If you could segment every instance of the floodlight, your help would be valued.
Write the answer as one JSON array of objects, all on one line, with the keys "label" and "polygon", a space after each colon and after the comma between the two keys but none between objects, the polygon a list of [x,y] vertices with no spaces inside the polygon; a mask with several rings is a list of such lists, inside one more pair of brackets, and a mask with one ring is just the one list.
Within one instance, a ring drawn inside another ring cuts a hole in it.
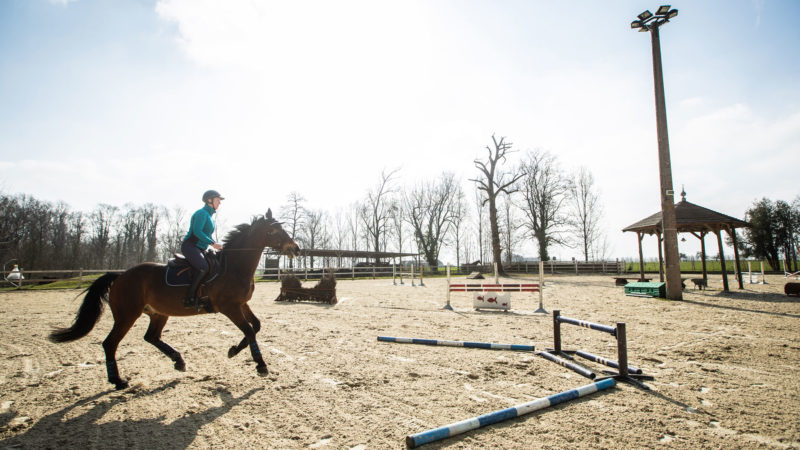
[{"label": "floodlight", "polygon": [[678,14],[678,10],[676,9],[670,10],[667,16],[668,19],[671,19],[677,16]]},{"label": "floodlight", "polygon": [[671,5],[663,5],[659,7],[656,13],[656,15],[664,15],[668,13],[670,9]]},{"label": "floodlight", "polygon": [[641,28],[642,26],[642,22],[637,20],[631,22],[631,27],[632,29]]},{"label": "floodlight", "polygon": [[648,19],[654,15],[648,10],[645,11],[638,15],[638,18],[642,21],[644,21]]}]

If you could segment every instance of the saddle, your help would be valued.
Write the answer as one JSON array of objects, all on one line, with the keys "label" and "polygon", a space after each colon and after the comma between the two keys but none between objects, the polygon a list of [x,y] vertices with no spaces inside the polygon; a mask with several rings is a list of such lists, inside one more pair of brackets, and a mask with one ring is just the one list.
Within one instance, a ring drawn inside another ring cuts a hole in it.
[{"label": "saddle", "polygon": [[[165,272],[165,283],[169,286],[188,286],[191,284],[194,271],[186,258],[182,254],[174,253],[174,257],[167,262],[167,266]],[[211,252],[205,252],[204,257],[209,265],[209,269],[202,282],[201,287],[210,285],[216,279],[220,272],[222,266],[222,262],[216,254]]]}]

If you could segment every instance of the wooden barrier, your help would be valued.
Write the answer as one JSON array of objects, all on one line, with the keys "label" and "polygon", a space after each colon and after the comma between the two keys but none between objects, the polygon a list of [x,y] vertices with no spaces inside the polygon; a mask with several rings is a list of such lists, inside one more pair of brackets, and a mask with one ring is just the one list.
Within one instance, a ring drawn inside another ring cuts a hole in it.
[{"label": "wooden barrier", "polygon": [[[571,353],[583,358],[617,369],[616,379],[634,384],[647,389],[645,385],[640,383],[635,379],[653,380],[653,376],[643,375],[641,369],[628,365],[626,326],[625,322],[617,322],[615,327],[604,325],[582,320],[561,316],[559,310],[553,310],[554,346],[552,353],[538,352],[540,356],[566,367],[588,378],[594,379],[594,373],[580,366],[573,364],[573,367],[566,365],[564,360],[558,361],[551,357],[558,355]],[[569,324],[607,333],[615,337],[617,341],[617,354],[618,358],[616,361],[604,358],[581,350],[573,351],[562,350],[560,324]]]},{"label": "wooden barrier", "polygon": [[[491,283],[451,283],[450,266],[447,266],[447,281],[446,304],[443,309],[453,310],[450,301],[451,292],[473,292],[496,293],[525,292],[539,292],[539,308],[534,312],[539,313],[547,313],[543,306],[543,263],[539,262],[539,283],[497,283],[499,282]],[[497,309],[510,309],[510,305],[503,306],[498,304]],[[487,307],[486,304],[480,307]]]},{"label": "wooden barrier", "polygon": [[393,286],[398,284],[396,280],[399,279],[399,284],[404,285],[403,277],[411,278],[411,285],[416,287],[415,280],[417,277],[419,280],[419,286],[424,286],[423,277],[423,269],[422,265],[419,266],[419,270],[418,274],[415,270],[415,264],[411,263],[411,272],[403,272],[402,266],[398,269],[395,264],[392,264],[392,276]]}]

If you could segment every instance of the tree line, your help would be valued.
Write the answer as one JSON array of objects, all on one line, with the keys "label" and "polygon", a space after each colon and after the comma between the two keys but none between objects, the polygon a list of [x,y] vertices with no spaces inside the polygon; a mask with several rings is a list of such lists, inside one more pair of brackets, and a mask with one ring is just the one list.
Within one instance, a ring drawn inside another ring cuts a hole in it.
[{"label": "tree line", "polygon": [[584,260],[607,258],[609,250],[605,233],[601,226],[603,211],[599,191],[589,170],[582,167],[571,173],[562,169],[555,154],[540,150],[528,151],[518,164],[508,162],[514,144],[493,135],[484,158],[475,159],[476,177],[469,180],[473,189],[466,189],[459,178],[447,171],[432,179],[421,180],[409,185],[399,185],[399,169],[382,171],[379,178],[362,199],[333,213],[306,207],[306,199],[300,192],[291,192],[281,210],[281,217],[289,234],[305,248],[342,248],[379,252],[390,251],[419,253],[429,266],[437,266],[442,249],[449,248],[455,253],[456,263],[480,261],[484,263],[497,262],[499,266],[518,257],[516,252],[526,239],[537,243],[539,259],[550,260],[549,249],[556,245],[578,248]]},{"label": "tree line", "polygon": [[791,272],[798,272],[797,258],[800,251],[800,194],[790,203],[783,200],[774,201],[767,198],[755,201],[745,213],[745,221],[749,222],[752,227],[743,229],[744,239],[741,247],[743,256],[767,260],[774,269],[779,270],[780,266],[779,262],[782,256],[787,265],[787,270]]},{"label": "tree line", "polygon": [[[307,207],[307,199],[299,192],[290,192],[278,215],[287,231],[303,248],[363,250],[382,252],[420,253],[429,266],[437,266],[442,249],[454,250],[457,264],[474,261],[503,263],[515,260],[520,247],[526,239],[536,243],[540,260],[550,260],[550,249],[555,245],[577,248],[585,260],[607,258],[608,244],[600,224],[603,212],[599,191],[589,170],[581,167],[570,173],[562,169],[556,155],[536,149],[524,153],[518,163],[511,163],[508,156],[516,151],[505,137],[492,136],[484,157],[473,160],[477,174],[465,184],[452,173],[446,171],[434,178],[401,185],[399,169],[384,170],[360,200],[333,212]],[[180,241],[187,230],[189,217],[183,209],[151,204],[118,206],[101,204],[89,212],[72,211],[64,202],[51,203],[23,194],[11,195],[0,192],[0,262],[13,261],[28,270],[93,268],[123,269],[144,261],[164,261],[179,249]],[[317,263],[311,259],[304,262],[313,266]],[[345,261],[332,261],[341,266]]]},{"label": "tree line", "polygon": [[121,207],[100,203],[92,212],[71,211],[64,202],[53,203],[39,200],[27,194],[12,195],[0,193],[0,261],[19,265],[29,270],[53,270],[86,268],[121,269],[146,261],[165,261],[173,251],[179,251],[180,240],[186,232],[184,212],[179,208],[169,209],[149,203],[141,206],[127,204]]}]

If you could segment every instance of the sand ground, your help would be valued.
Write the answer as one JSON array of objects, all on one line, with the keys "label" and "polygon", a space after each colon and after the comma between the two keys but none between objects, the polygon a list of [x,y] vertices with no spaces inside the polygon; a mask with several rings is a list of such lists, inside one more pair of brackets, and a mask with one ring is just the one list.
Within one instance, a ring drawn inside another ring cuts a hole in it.
[{"label": "sand ground", "polygon": [[[45,339],[52,328],[70,325],[78,306],[77,291],[9,292],[0,294],[0,448],[404,448],[405,436],[587,384],[588,379],[529,353],[385,343],[376,341],[379,335],[524,344],[534,344],[539,349],[552,346],[552,316],[534,314],[539,298],[514,293],[511,312],[475,312],[467,294],[453,294],[454,312],[444,310],[445,280],[429,279],[423,287],[393,286],[391,280],[339,281],[337,306],[274,302],[279,285],[259,282],[250,305],[264,325],[257,338],[272,373],[259,378],[247,351],[229,360],[227,350],[242,337],[238,329],[220,314],[170,319],[163,340],[182,352],[188,371],[175,372],[171,361],[142,339],[149,320],[144,315],[122,342],[117,356],[121,373],[132,381],[129,390],[116,391],[107,383],[101,344],[113,322],[108,310],[90,335],[74,343],[54,344]],[[545,309],[603,324],[627,323],[629,362],[655,377],[649,392],[627,384],[433,444],[427,448],[800,448],[800,299],[783,296],[783,276],[767,276],[767,283],[723,294],[718,275],[706,291],[685,290],[683,302],[625,296],[609,276],[546,276]],[[610,335],[562,324],[563,346],[615,358],[616,341]],[[586,362],[600,374],[604,367]]]}]

